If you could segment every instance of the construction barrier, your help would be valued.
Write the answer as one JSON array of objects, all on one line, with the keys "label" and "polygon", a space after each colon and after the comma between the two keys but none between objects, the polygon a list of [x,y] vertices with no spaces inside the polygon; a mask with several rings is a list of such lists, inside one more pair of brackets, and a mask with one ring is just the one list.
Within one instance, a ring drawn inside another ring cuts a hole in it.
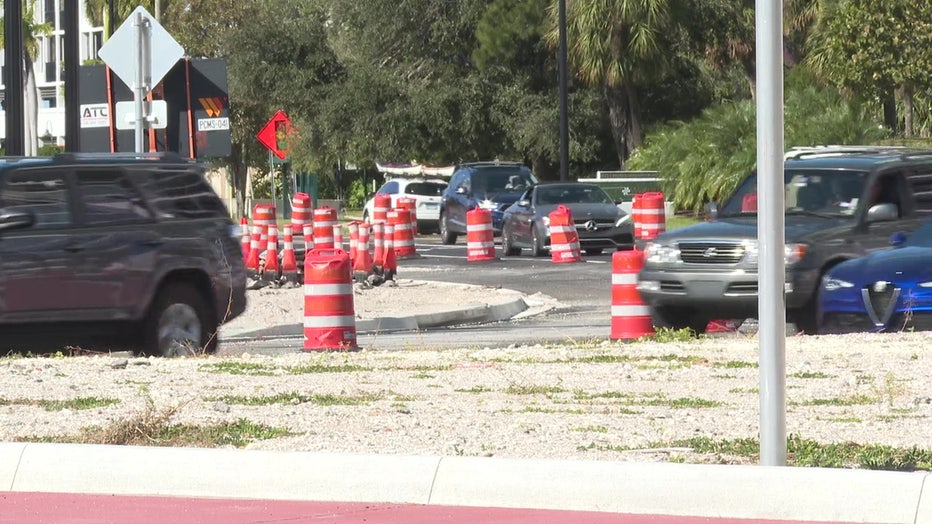
[{"label": "construction barrier", "polygon": [[355,264],[357,246],[359,235],[359,222],[355,221],[351,221],[348,225],[349,237],[349,254],[351,263]]},{"label": "construction barrier", "polygon": [[631,250],[633,251],[616,251],[612,258],[612,281],[611,328],[610,339],[615,340],[628,340],[655,335],[649,306],[644,303],[637,289],[638,274],[644,264],[644,251]]},{"label": "construction barrier", "polygon": [[397,270],[397,263],[396,252],[394,246],[394,227],[390,222],[384,225],[384,235],[383,258],[381,265],[382,271],[382,275],[385,281],[394,281]]},{"label": "construction barrier", "polygon": [[314,210],[314,237],[313,241],[315,249],[334,249],[333,227],[337,224],[337,214],[336,210],[325,206]]},{"label": "construction barrier", "polygon": [[296,257],[294,248],[292,226],[287,224],[283,226],[283,235],[284,237],[282,254],[281,267],[282,278],[287,282],[294,283],[298,282],[298,270]]},{"label": "construction barrier", "polygon": [[248,218],[244,217],[240,220],[241,248],[242,250],[244,263],[248,262],[250,250],[250,227]]},{"label": "construction barrier", "polygon": [[394,232],[391,236],[386,233],[386,239],[391,237],[394,247],[394,255],[399,259],[413,258],[417,257],[415,242],[411,227],[410,214],[408,210],[403,208],[397,208],[388,212],[387,217],[387,223],[392,226]]},{"label": "construction barrier", "polygon": [[743,195],[742,201],[741,212],[757,213],[758,208],[758,197],[757,192]]},{"label": "construction barrier", "polygon": [[357,342],[352,277],[352,272],[348,254],[340,249],[322,249],[316,248],[306,254],[304,268],[304,351],[333,350],[358,350]]},{"label": "construction barrier", "polygon": [[293,233],[304,233],[304,225],[312,225],[312,199],[307,193],[300,192],[293,194],[292,202],[291,221],[293,229]]},{"label": "construction barrier", "polygon": [[358,239],[356,247],[356,254],[353,265],[354,278],[356,282],[365,282],[372,269],[373,262],[371,256],[369,246],[370,229],[371,225],[361,221],[358,225]]},{"label": "construction barrier", "polygon": [[249,252],[247,256],[245,264],[247,269],[247,273],[248,277],[256,280],[260,266],[260,257],[261,247],[260,243],[262,230],[262,226],[254,224],[252,227],[252,234],[250,240],[250,245]]},{"label": "construction barrier", "polygon": [[417,203],[416,199],[409,197],[399,197],[396,201],[396,209],[404,209],[408,210],[410,219],[412,236],[418,235],[417,224],[416,207]]},{"label": "construction barrier", "polygon": [[659,234],[665,231],[665,198],[663,193],[659,192],[648,192],[642,194],[640,199],[641,233],[641,239],[646,240],[653,240]]},{"label": "construction barrier", "polygon": [[372,272],[378,275],[382,275],[382,263],[384,259],[384,222],[375,222],[371,224],[371,236],[373,241],[373,245],[372,264],[373,262]]},{"label": "construction barrier", "polygon": [[274,222],[268,229],[268,237],[264,268],[262,272],[262,279],[268,281],[277,281],[279,277],[280,266],[278,258],[278,237],[277,226]]},{"label": "construction barrier", "polygon": [[374,196],[373,211],[373,215],[371,218],[370,223],[384,223],[387,221],[386,216],[391,207],[391,198],[390,194],[378,193]]},{"label": "construction barrier", "polygon": [[642,228],[643,218],[641,213],[641,209],[643,204],[641,194],[634,194],[632,198],[631,214],[631,218],[633,226],[633,240],[636,241],[642,238]]},{"label": "construction barrier", "polygon": [[582,261],[579,239],[570,207],[560,205],[549,214],[551,258],[553,263],[569,263]]},{"label": "construction barrier", "polygon": [[496,260],[495,252],[494,235],[491,219],[491,214],[487,209],[476,208],[466,212],[467,226],[467,261],[470,262]]}]

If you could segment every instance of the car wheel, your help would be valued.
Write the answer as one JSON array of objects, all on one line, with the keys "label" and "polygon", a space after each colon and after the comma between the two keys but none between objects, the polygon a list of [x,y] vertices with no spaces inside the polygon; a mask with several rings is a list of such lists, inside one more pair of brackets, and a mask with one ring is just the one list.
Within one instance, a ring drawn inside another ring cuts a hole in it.
[{"label": "car wheel", "polygon": [[585,254],[588,255],[593,256],[602,254],[603,250],[602,248],[587,248],[589,249],[585,249]]},{"label": "car wheel", "polygon": [[456,243],[457,235],[449,230],[446,213],[441,213],[439,221],[439,230],[441,242],[446,245],[451,245]]},{"label": "car wheel", "polygon": [[217,324],[207,302],[194,285],[186,283],[173,283],[164,287],[156,297],[145,320],[143,345],[145,354],[164,357],[189,356],[216,351],[218,341]]},{"label": "car wheel", "polygon": [[532,228],[532,252],[535,257],[540,257],[546,255],[546,252],[544,246],[543,235],[539,232],[539,228],[535,224]]},{"label": "car wheel", "polygon": [[512,256],[517,256],[521,254],[521,248],[518,248],[513,245],[514,243],[510,229],[507,227],[503,227],[502,236],[502,245],[503,255],[507,257]]},{"label": "car wheel", "polygon": [[659,328],[679,330],[688,328],[698,335],[705,333],[708,323],[710,319],[698,314],[687,308],[665,307],[652,307],[651,310],[652,323],[655,328]]},{"label": "car wheel", "polygon": [[792,309],[787,311],[787,320],[795,324],[797,331],[807,335],[818,334],[818,315],[817,311],[818,293],[815,293],[804,306]]}]

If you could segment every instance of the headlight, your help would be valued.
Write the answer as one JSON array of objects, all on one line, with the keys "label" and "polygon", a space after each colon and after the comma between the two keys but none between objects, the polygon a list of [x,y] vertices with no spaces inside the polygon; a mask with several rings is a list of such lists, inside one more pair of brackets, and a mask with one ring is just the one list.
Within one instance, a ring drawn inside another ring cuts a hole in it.
[{"label": "headlight", "polygon": [[922,282],[918,284],[919,287],[926,288],[932,288],[932,281],[928,281],[926,282]]},{"label": "headlight", "polygon": [[645,250],[645,256],[646,262],[651,263],[663,264],[668,263],[680,263],[680,251],[678,247],[674,246],[655,243],[649,243]]},{"label": "headlight", "polygon": [[479,208],[487,210],[493,210],[497,209],[498,205],[493,201],[485,199],[479,202],[478,205]]},{"label": "headlight", "polygon": [[616,220],[614,227],[620,227],[624,224],[628,222],[630,222],[631,216],[632,215],[626,214]]},{"label": "headlight", "polygon": [[831,292],[836,291],[840,289],[847,288],[853,288],[854,284],[850,282],[840,279],[832,277],[825,275],[822,280],[822,288],[826,291]]},{"label": "headlight", "polygon": [[[785,265],[791,265],[799,261],[804,257],[808,250],[808,245],[799,243],[789,243],[784,245],[784,261]],[[745,251],[744,260],[747,264],[757,265],[759,261],[759,243],[755,240],[747,240],[742,242]]]}]

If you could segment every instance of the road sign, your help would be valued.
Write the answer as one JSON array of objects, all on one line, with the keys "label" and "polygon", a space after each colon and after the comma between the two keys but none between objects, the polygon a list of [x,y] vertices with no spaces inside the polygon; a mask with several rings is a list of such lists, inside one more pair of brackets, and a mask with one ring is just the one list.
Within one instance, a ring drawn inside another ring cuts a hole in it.
[{"label": "road sign", "polygon": [[109,106],[105,103],[94,103],[92,104],[81,104],[80,109],[80,125],[81,129],[88,128],[109,127],[110,123],[109,112]]},{"label": "road sign", "polygon": [[179,59],[184,56],[184,49],[145,8],[139,6],[118,28],[98,52],[98,57],[131,89],[136,84],[137,70],[140,65],[137,50],[137,36],[135,30],[135,21],[138,13],[147,21],[149,37],[148,41],[149,63],[149,71],[142,71],[147,77],[146,94],[158,84]]},{"label": "road sign", "polygon": [[256,136],[258,140],[276,156],[280,159],[284,160],[287,156],[288,152],[288,146],[287,139],[291,129],[291,121],[283,111],[279,110],[267,123]]},{"label": "road sign", "polygon": [[[166,100],[154,100],[149,102],[150,106],[145,119],[146,128],[159,129],[166,129],[168,122],[168,113]],[[120,130],[125,130],[134,129],[136,120],[135,107],[135,102],[117,102],[115,105],[115,118],[116,128]]]}]

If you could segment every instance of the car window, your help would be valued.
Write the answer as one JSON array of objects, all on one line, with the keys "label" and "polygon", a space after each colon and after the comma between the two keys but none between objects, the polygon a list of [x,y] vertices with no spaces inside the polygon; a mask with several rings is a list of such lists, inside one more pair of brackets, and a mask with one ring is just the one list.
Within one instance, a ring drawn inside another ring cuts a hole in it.
[{"label": "car window", "polygon": [[118,170],[77,171],[77,179],[84,210],[84,223],[93,225],[132,222],[152,219],[151,213],[127,178]]},{"label": "car window", "polygon": [[[810,212],[839,216],[852,216],[856,213],[865,188],[867,173],[862,171],[786,169],[784,173],[784,204],[787,213]],[[757,174],[752,174],[741,183],[733,196],[727,200],[722,208],[721,216],[732,216],[757,213]]]},{"label": "car window", "polygon": [[399,185],[397,181],[389,181],[384,184],[378,191],[378,193],[385,194],[395,194],[399,192]]},{"label": "car window", "polygon": [[442,194],[445,184],[422,182],[416,182],[414,183],[409,183],[405,188],[404,193],[407,194],[422,196],[439,196]]},{"label": "car window", "polygon": [[12,173],[5,177],[0,194],[0,207],[6,211],[29,212],[34,214],[35,222],[32,227],[40,229],[63,227],[71,224],[73,219],[70,202],[70,191],[64,174],[47,171],[22,171]]},{"label": "car window", "polygon": [[925,168],[908,176],[908,183],[914,198],[917,213],[925,215],[932,215],[932,173]]},{"label": "car window", "polygon": [[472,188],[475,193],[487,193],[506,192],[523,191],[529,186],[534,185],[537,181],[530,172],[522,170],[510,169],[484,169],[475,173],[474,172]]},{"label": "car window", "polygon": [[152,203],[162,218],[188,219],[195,218],[214,218],[229,215],[223,203],[200,173],[190,171],[155,170],[145,175],[143,185],[146,192],[151,195]]}]

